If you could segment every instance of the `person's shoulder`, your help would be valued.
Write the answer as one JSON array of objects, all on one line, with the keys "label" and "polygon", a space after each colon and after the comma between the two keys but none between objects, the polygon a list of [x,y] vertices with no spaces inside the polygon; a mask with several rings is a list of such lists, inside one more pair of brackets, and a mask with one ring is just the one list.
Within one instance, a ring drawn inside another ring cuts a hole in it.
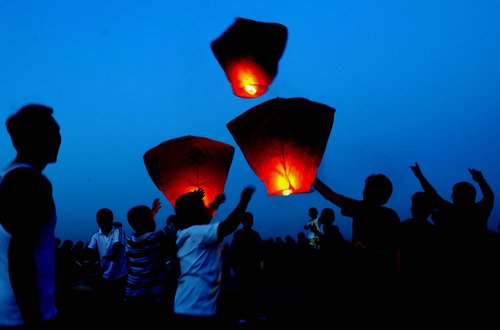
[{"label": "person's shoulder", "polygon": [[2,184],[5,188],[10,186],[15,187],[23,186],[27,184],[31,184],[39,182],[43,176],[32,169],[31,167],[20,166],[9,170],[3,174],[2,179]]}]

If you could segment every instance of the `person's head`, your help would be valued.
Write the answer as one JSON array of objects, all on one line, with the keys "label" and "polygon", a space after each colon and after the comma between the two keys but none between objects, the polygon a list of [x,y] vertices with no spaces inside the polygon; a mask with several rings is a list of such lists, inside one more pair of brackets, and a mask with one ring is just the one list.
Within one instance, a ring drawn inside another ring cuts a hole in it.
[{"label": "person's head", "polygon": [[414,218],[427,218],[431,215],[434,208],[432,200],[427,192],[417,192],[412,195],[411,200],[412,201],[411,208],[411,213]]},{"label": "person's head", "polygon": [[451,197],[454,205],[461,206],[469,206],[475,203],[476,195],[476,189],[471,183],[467,182],[459,182],[454,185],[452,189],[452,193]]},{"label": "person's head", "polygon": [[319,213],[318,212],[317,208],[313,207],[310,207],[308,211],[308,214],[311,219],[313,219],[317,218]]},{"label": "person's head", "polygon": [[102,208],[97,211],[96,216],[96,220],[97,224],[103,233],[107,234],[111,231],[114,219],[114,215],[110,208]]},{"label": "person's head", "polygon": [[49,107],[37,104],[29,104],[19,109],[18,112],[12,115],[7,119],[6,124],[7,130],[11,137],[13,145],[17,152],[17,158],[18,160],[31,162],[43,168],[49,163],[56,163],[61,141],[60,128],[58,124],[52,116],[53,109]]},{"label": "person's head", "polygon": [[388,201],[392,194],[393,188],[392,183],[386,175],[382,174],[372,174],[366,178],[365,182],[365,186],[363,192],[363,200],[369,203],[377,205],[384,205]]},{"label": "person's head", "polygon": [[139,236],[145,233],[149,232],[153,232],[156,228],[156,223],[151,210],[148,206],[143,205],[139,205],[132,208],[128,211],[127,215],[127,219],[130,226],[135,232]]},{"label": "person's head", "polygon": [[333,209],[328,207],[323,209],[322,209],[319,220],[323,225],[332,225],[335,220],[335,213]]},{"label": "person's head", "polygon": [[251,229],[253,225],[254,221],[253,215],[252,213],[247,211],[247,212],[244,213],[242,218],[241,223],[242,224],[244,229]]},{"label": "person's head", "polygon": [[184,229],[194,225],[204,224],[208,224],[211,220],[211,216],[209,211],[205,205],[203,199],[203,192],[197,191],[186,193],[178,197],[175,202],[175,210],[177,219],[176,224],[178,229]]}]

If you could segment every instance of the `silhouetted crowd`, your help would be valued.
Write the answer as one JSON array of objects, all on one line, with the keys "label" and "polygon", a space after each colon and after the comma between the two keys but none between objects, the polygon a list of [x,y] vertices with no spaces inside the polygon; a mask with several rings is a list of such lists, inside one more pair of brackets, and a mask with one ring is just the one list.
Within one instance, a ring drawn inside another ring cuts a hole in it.
[{"label": "silhouetted crowd", "polygon": [[[333,328],[338,325],[349,328],[371,325],[407,327],[440,325],[447,326],[470,323],[479,326],[495,321],[498,310],[498,287],[500,255],[500,233],[488,230],[479,237],[464,235],[460,241],[454,241],[439,230],[426,216],[431,214],[425,194],[420,192],[413,196],[412,220],[402,221],[400,226],[396,270],[386,261],[382,251],[372,251],[355,245],[330,227],[337,227],[322,214],[318,247],[311,245],[305,231],[283,237],[262,239],[249,225],[246,231],[254,234],[245,235],[245,225],[235,234],[232,241],[224,244],[222,283],[218,312],[227,328],[252,328],[257,329],[286,326],[307,325],[323,328]],[[56,258],[57,300],[61,318],[71,324],[100,324],[101,320],[96,309],[100,277],[100,265],[86,248],[89,242],[64,240],[58,243]],[[131,315],[104,306],[113,314],[109,315],[115,324],[126,324]],[[155,320],[168,325],[173,314],[172,308],[165,308],[162,316]],[[176,282],[169,282],[170,290],[168,299],[172,299]],[[125,309],[125,304],[118,307]]]}]

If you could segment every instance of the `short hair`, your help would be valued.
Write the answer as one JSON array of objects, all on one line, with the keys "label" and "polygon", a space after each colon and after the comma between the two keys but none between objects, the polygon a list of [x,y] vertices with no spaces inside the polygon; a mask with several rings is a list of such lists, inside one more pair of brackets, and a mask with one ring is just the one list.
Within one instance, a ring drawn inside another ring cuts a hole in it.
[{"label": "short hair", "polygon": [[462,181],[455,184],[452,189],[452,199],[454,204],[462,205],[467,204],[471,204],[475,202],[476,196],[476,190],[474,186],[470,183],[465,181]]},{"label": "short hair", "polygon": [[242,225],[246,227],[252,227],[254,222],[254,220],[253,213],[246,211],[243,215],[241,221]]},{"label": "short hair", "polygon": [[329,226],[332,225],[335,220],[335,213],[333,209],[328,207],[324,208],[323,208],[320,214],[319,219],[320,224]]},{"label": "short hair", "polygon": [[208,222],[210,218],[209,213],[203,201],[203,193],[196,191],[186,193],[178,197],[175,202],[176,222],[180,229],[186,228],[191,226],[195,224],[199,224]]},{"label": "short hair", "polygon": [[100,228],[103,225],[108,225],[108,226],[112,224],[114,219],[114,215],[111,209],[107,208],[102,208],[97,211],[96,216],[96,221]]},{"label": "short hair", "polygon": [[19,109],[16,113],[12,115],[7,119],[6,124],[7,130],[16,149],[22,148],[41,135],[45,134],[51,126],[46,124],[52,123],[53,119],[52,115],[53,113],[53,109],[44,105],[36,104],[28,104]]},{"label": "short hair", "polygon": [[152,217],[151,209],[147,206],[143,205],[139,205],[132,208],[128,211],[127,215],[127,219],[129,224],[133,230],[138,231],[150,224],[145,220],[150,220],[154,217]]},{"label": "short hair", "polygon": [[375,203],[379,205],[384,205],[388,201],[392,194],[393,190],[392,182],[390,180],[386,175],[382,174],[372,174],[366,178],[365,183],[365,188],[363,194],[364,199],[371,202]]}]

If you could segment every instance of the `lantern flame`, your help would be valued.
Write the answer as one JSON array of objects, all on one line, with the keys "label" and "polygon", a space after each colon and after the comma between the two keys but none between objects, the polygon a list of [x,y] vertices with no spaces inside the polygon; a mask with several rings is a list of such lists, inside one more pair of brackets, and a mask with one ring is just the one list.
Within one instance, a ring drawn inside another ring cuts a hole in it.
[{"label": "lantern flame", "polygon": [[234,95],[244,98],[255,98],[263,94],[267,91],[272,79],[267,75],[262,67],[249,58],[240,58],[229,63],[226,70],[228,79],[232,86]]},{"label": "lantern flame", "polygon": [[276,98],[260,104],[248,110],[231,121],[226,125],[252,169],[265,184],[269,195],[285,196],[310,192],[319,166],[327,144],[334,120],[335,109],[326,105],[303,98]]}]

